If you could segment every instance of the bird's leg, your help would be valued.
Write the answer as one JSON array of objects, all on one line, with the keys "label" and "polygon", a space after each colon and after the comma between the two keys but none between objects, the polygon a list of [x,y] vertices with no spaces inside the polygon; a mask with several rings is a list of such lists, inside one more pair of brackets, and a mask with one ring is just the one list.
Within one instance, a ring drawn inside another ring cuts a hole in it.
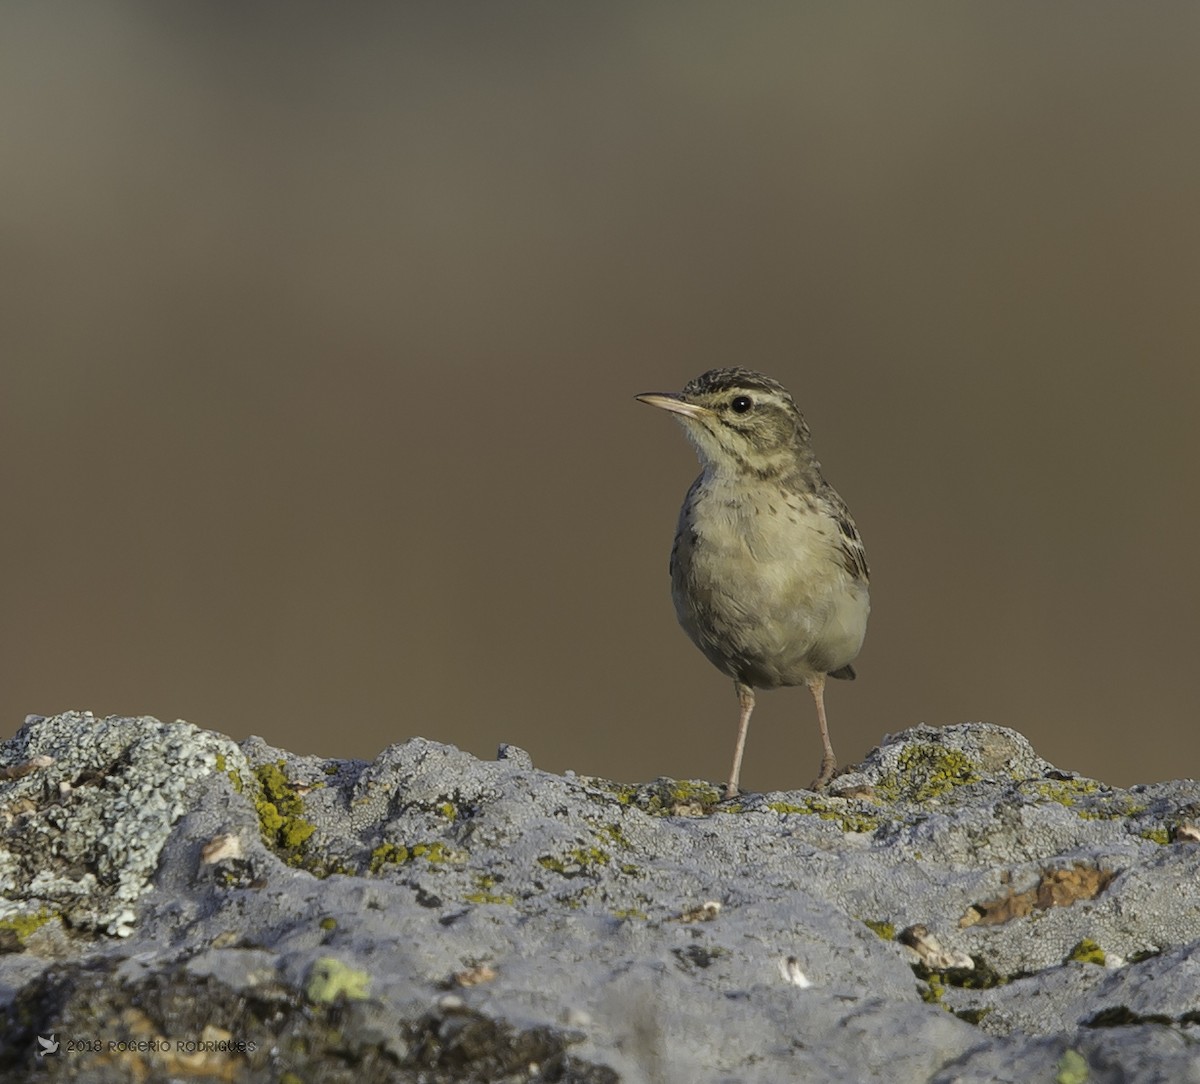
[{"label": "bird's leg", "polygon": [[750,718],[755,702],[754,691],[750,686],[735,680],[735,687],[738,697],[740,709],[737,735],[731,772],[725,795],[727,799],[736,797],[739,793],[738,785],[740,770]]},{"label": "bird's leg", "polygon": [[823,745],[823,754],[819,775],[811,784],[810,789],[815,790],[823,789],[832,779],[836,766],[836,757],[830,740],[823,699],[825,680],[825,674],[818,674],[807,680],[807,685],[816,705],[820,733]]}]

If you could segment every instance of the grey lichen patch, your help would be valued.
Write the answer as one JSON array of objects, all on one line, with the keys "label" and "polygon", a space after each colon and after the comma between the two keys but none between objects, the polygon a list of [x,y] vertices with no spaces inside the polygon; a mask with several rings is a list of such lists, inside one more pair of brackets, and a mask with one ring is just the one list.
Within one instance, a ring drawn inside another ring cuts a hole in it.
[{"label": "grey lichen patch", "polygon": [[46,763],[40,770],[0,784],[0,805],[21,809],[0,844],[0,882],[7,886],[0,908],[0,919],[48,912],[60,916],[73,928],[127,934],[134,916],[132,905],[148,887],[173,824],[185,812],[189,790],[225,766],[245,767],[244,756],[230,739],[183,723],[165,724],[149,717],[98,719],[88,713],[72,712],[48,718],[33,718],[0,748],[0,764]]},{"label": "grey lichen patch", "polygon": [[673,954],[682,970],[686,971],[705,970],[721,959],[729,955],[729,951],[719,946],[706,946],[696,943],[684,947],[671,949]]}]

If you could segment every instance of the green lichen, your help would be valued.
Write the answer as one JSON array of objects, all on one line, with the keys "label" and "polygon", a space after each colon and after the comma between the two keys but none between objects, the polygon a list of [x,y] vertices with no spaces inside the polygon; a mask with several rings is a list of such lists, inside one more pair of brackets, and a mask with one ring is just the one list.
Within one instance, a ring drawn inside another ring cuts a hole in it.
[{"label": "green lichen", "polygon": [[458,811],[456,806],[453,802],[448,801],[440,803],[436,808],[438,812],[446,819],[453,822],[458,816]]},{"label": "green lichen", "polygon": [[648,916],[646,912],[638,908],[630,908],[616,909],[611,912],[612,916],[619,920],[629,920],[634,919],[643,920],[647,920]]},{"label": "green lichen", "polygon": [[798,803],[793,803],[780,801],[769,803],[768,808],[777,813],[785,815],[815,815],[821,819],[838,823],[844,833],[860,833],[871,832],[878,828],[881,822],[878,817],[855,810],[846,805],[838,804],[815,796]]},{"label": "green lichen", "polygon": [[954,1011],[943,1001],[950,987],[973,989],[983,989],[1004,984],[1009,980],[999,975],[976,957],[976,970],[965,968],[934,972],[920,965],[913,965],[913,972],[923,981],[918,984],[917,989],[923,1001],[932,1004],[941,1004],[943,1008],[970,1023],[977,1024],[990,1012],[991,1008],[977,1008]]},{"label": "green lichen", "polygon": [[640,795],[637,804],[647,812],[663,816],[688,815],[697,812],[702,815],[710,814],[721,800],[721,792],[710,784],[692,781],[663,779],[649,785],[643,799]]},{"label": "green lichen", "polygon": [[1119,820],[1138,816],[1147,811],[1148,806],[1137,801],[1127,794],[1116,792],[1098,795],[1086,809],[1076,811],[1081,818],[1088,819]]},{"label": "green lichen", "polygon": [[1069,1048],[1062,1054],[1056,1066],[1055,1084],[1086,1084],[1089,1078],[1090,1072],[1086,1059],[1077,1051]]},{"label": "green lichen", "polygon": [[431,841],[406,845],[390,842],[382,843],[371,852],[368,869],[372,873],[378,873],[386,865],[402,865],[419,858],[423,859],[431,865],[440,865],[445,863],[461,861],[463,856],[440,841]]},{"label": "green lichen", "polygon": [[478,904],[509,905],[514,903],[515,898],[512,894],[498,893],[491,891],[502,879],[490,874],[479,873],[474,876],[474,881],[477,891],[468,894],[463,898],[466,902]]},{"label": "green lichen", "polygon": [[717,808],[722,799],[722,791],[708,783],[663,778],[641,786],[621,784],[603,780],[593,780],[594,785],[614,795],[618,803],[623,806],[632,805],[653,816],[708,815],[716,811],[727,812],[732,811],[727,807]]},{"label": "green lichen", "polygon": [[917,989],[923,1001],[930,1004],[941,1004],[946,991],[945,986],[939,973],[931,973],[923,983],[918,984]]},{"label": "green lichen", "polygon": [[255,802],[264,841],[291,865],[300,866],[304,864],[303,847],[316,830],[316,826],[303,817],[304,805],[294,786],[284,773],[285,761],[281,761],[261,765],[254,770],[260,789],[260,795]]},{"label": "green lichen", "polygon": [[[595,833],[598,838],[604,841],[624,850],[633,850],[634,846],[617,823],[596,826]],[[641,870],[637,865],[629,862],[624,862],[617,867],[623,874],[633,876],[640,874]]]},{"label": "green lichen", "polygon": [[978,1026],[986,1016],[993,1011],[992,1007],[979,1007],[977,1008],[963,1009],[954,1011],[954,1015],[968,1023]]},{"label": "green lichen", "polygon": [[1137,816],[1146,811],[1147,806],[1136,801],[1128,794],[1113,791],[1094,780],[1083,778],[1071,778],[1063,780],[1042,780],[1023,784],[1023,788],[1030,789],[1039,797],[1045,800],[1055,802],[1073,810],[1083,820],[1117,820]]},{"label": "green lichen", "polygon": [[596,867],[609,865],[610,855],[599,847],[577,847],[566,852],[560,857],[548,855],[539,857],[537,861],[542,867],[568,877],[575,876],[595,870]]},{"label": "green lichen", "polygon": [[863,920],[864,924],[883,940],[888,941],[895,940],[896,932],[894,924],[883,920]]},{"label": "green lichen", "polygon": [[1105,952],[1097,942],[1088,938],[1083,938],[1070,950],[1063,962],[1077,962],[1104,966],[1106,962]]},{"label": "green lichen", "polygon": [[[239,794],[244,793],[245,786],[240,772],[236,769],[228,769],[225,773],[234,789]],[[221,760],[225,759],[222,756]]]},{"label": "green lichen", "polygon": [[921,962],[910,965],[917,978],[931,985],[942,988],[950,986],[963,989],[988,989],[1004,985],[1010,981],[1010,977],[999,973],[982,956],[972,956],[973,967],[956,968],[939,971],[933,971]]},{"label": "green lichen", "polygon": [[314,1004],[326,1004],[339,999],[350,1000],[363,1000],[369,997],[371,978],[367,972],[354,969],[334,957],[322,957],[313,962],[305,987],[305,997]]},{"label": "green lichen", "polygon": [[335,930],[338,926],[337,919],[331,916],[326,916],[319,921],[319,926],[322,930],[329,931]]},{"label": "green lichen", "polygon": [[40,908],[37,912],[29,913],[12,914],[0,920],[0,929],[5,935],[0,941],[15,942],[14,948],[18,947],[23,949],[26,941],[31,935],[56,916],[53,913]]},{"label": "green lichen", "polygon": [[431,864],[440,864],[458,860],[460,855],[440,841],[434,841],[427,843],[418,843],[410,847],[412,858],[423,858]]},{"label": "green lichen", "polygon": [[1093,794],[1099,789],[1099,785],[1095,780],[1077,778],[1062,780],[1042,780],[1024,784],[1025,788],[1031,788],[1040,798],[1073,808],[1079,798]]},{"label": "green lichen", "polygon": [[411,853],[406,846],[389,842],[376,847],[371,853],[369,867],[370,873],[377,873],[386,865],[402,865],[410,861]]},{"label": "green lichen", "polygon": [[216,755],[216,767],[218,771],[225,774],[230,781],[235,791],[240,794],[244,792],[244,784],[240,772],[236,769],[228,768],[228,758],[221,752]]},{"label": "green lichen", "polygon": [[625,835],[619,824],[613,823],[599,826],[595,829],[596,835],[605,839],[615,845],[625,849],[633,849],[633,845]]},{"label": "green lichen", "polygon": [[638,787],[632,784],[621,784],[609,781],[597,780],[598,785],[614,795],[620,805],[627,806],[634,803],[638,792]]},{"label": "green lichen", "polygon": [[1140,837],[1160,845],[1165,846],[1171,842],[1171,836],[1169,830],[1164,827],[1156,827],[1142,830],[1138,833]]},{"label": "green lichen", "polygon": [[978,782],[982,778],[972,760],[962,752],[935,742],[912,741],[900,753],[897,763],[897,772],[890,773],[880,780],[875,789],[880,796],[891,802],[903,797],[913,802],[922,803],[936,799],[958,787]]}]

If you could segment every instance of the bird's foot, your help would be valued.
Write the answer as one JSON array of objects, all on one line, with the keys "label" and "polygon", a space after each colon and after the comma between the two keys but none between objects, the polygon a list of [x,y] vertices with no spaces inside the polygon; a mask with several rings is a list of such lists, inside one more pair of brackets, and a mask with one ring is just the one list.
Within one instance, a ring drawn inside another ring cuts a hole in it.
[{"label": "bird's foot", "polygon": [[822,759],[820,770],[818,776],[813,780],[808,789],[815,791],[821,791],[827,786],[834,776],[837,767],[836,760],[832,757],[827,756]]}]

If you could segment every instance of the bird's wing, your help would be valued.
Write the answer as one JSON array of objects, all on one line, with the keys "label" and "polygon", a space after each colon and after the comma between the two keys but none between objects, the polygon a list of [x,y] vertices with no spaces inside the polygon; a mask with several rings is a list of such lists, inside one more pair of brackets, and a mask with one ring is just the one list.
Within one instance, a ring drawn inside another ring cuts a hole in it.
[{"label": "bird's wing", "polygon": [[820,499],[839,530],[838,553],[841,563],[849,575],[861,580],[865,584],[869,583],[870,574],[864,546],[853,518],[847,506],[838,493],[828,483],[824,483],[820,492]]}]

